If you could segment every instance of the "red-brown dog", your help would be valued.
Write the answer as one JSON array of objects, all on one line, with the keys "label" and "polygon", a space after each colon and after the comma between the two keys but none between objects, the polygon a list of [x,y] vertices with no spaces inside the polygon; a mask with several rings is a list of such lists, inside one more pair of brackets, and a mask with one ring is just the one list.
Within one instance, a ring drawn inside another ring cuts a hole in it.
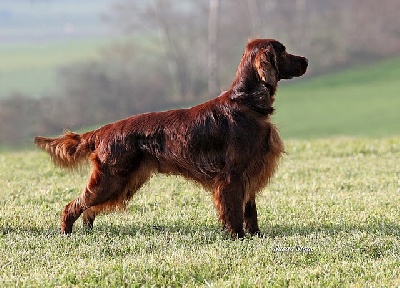
[{"label": "red-brown dog", "polygon": [[133,116],[80,135],[75,133],[69,132],[59,138],[36,137],[35,142],[37,146],[49,152],[55,164],[62,167],[71,168],[86,159],[90,159],[93,168],[88,184],[80,196],[66,205],[62,215],[61,233],[71,234],[74,223],[83,212],[83,224],[92,229],[95,216],[101,212],[124,208],[133,195],[149,178],[154,173],[162,173],[179,175],[197,182],[212,192],[215,206],[224,227],[233,237],[243,237],[246,231],[251,234],[259,233],[255,198],[258,192],[267,185],[273,175],[284,148],[276,128],[270,121],[270,115],[274,112],[273,103],[278,81],[304,75],[309,61],[304,57],[288,54],[281,43],[272,39],[256,39],[248,43],[238,68],[235,79],[229,90],[212,100],[191,108],[142,114]]}]

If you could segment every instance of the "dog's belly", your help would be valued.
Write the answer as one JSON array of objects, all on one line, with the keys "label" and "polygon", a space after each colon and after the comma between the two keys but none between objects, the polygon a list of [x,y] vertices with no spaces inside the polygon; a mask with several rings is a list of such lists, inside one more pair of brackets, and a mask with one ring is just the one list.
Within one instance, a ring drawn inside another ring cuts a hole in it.
[{"label": "dog's belly", "polygon": [[[196,151],[196,153],[190,153],[184,150],[170,150],[168,145],[165,146],[166,149],[161,153],[152,156],[153,166],[155,171],[162,174],[179,175],[199,183],[209,190],[213,190],[215,182],[223,176],[229,174],[244,178],[244,189],[248,195],[244,197],[251,197],[265,187],[273,176],[277,168],[280,157],[284,151],[284,147],[277,130],[274,125],[268,122],[265,128],[267,132],[262,134],[263,138],[259,146],[248,150],[254,152],[250,155],[243,155],[242,151],[239,149],[232,153],[225,150],[213,151],[215,150]],[[238,162],[240,168],[232,167],[228,161]],[[251,142],[247,141],[250,146]]]}]

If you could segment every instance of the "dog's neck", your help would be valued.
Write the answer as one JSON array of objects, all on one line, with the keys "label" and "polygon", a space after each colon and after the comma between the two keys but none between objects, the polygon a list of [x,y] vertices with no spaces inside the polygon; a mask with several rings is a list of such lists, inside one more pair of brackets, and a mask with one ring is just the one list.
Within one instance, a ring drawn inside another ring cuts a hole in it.
[{"label": "dog's neck", "polygon": [[269,83],[261,80],[256,73],[251,69],[247,69],[245,68],[238,71],[236,78],[231,87],[231,100],[236,101],[249,107],[260,114],[265,115],[270,115],[274,112],[274,108],[272,106],[277,86],[275,83]]}]

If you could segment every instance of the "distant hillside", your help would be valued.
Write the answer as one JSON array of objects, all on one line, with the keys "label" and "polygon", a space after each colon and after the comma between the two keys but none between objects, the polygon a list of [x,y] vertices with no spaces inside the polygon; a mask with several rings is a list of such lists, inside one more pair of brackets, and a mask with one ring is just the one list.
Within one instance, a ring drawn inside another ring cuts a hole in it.
[{"label": "distant hillside", "polygon": [[[378,136],[400,135],[400,57],[396,57],[375,64],[311,78],[299,78],[296,82],[290,81],[281,84],[277,93],[275,120],[284,138],[312,138],[329,137],[337,135],[366,136]],[[55,67],[88,58],[97,57],[97,48],[106,43],[102,40],[71,41],[48,44],[32,53],[32,49],[28,47],[16,49],[11,47],[0,47],[0,53],[7,56],[0,63],[0,99],[11,91],[17,90],[33,97],[40,96],[43,91],[51,91],[55,89],[57,84]]]},{"label": "distant hillside", "polygon": [[49,1],[39,0],[2,0],[0,3],[0,43],[4,43],[8,42],[47,41],[51,40],[104,35],[108,33],[107,27],[101,18],[101,14],[105,13],[113,1],[111,0],[88,0],[84,1],[74,0],[53,0]]},{"label": "distant hillside", "polygon": [[85,61],[98,57],[100,48],[105,46],[110,41],[105,38],[90,38],[88,39],[75,39],[59,41],[54,41],[42,43],[16,43],[0,44],[0,54],[3,58],[0,62],[0,99],[8,97],[14,93],[22,93],[29,97],[40,97],[52,92],[57,88],[57,72],[59,68],[73,63]]},{"label": "distant hillside", "polygon": [[372,65],[347,70],[306,80],[300,80],[292,85],[287,85],[280,88],[277,95],[277,111],[274,117],[283,136],[287,138],[329,137],[335,135],[368,136],[400,135],[400,57],[394,58]]}]

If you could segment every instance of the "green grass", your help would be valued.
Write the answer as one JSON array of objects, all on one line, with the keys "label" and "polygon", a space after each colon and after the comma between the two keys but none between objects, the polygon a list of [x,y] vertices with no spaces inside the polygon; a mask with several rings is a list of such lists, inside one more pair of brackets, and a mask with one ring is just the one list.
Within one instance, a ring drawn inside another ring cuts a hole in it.
[{"label": "green grass", "polygon": [[373,65],[343,71],[310,79],[300,80],[294,84],[281,87],[277,94],[277,110],[275,118],[279,128],[285,138],[302,138],[323,137],[339,135],[377,137],[400,134],[400,99],[399,95],[400,87],[400,58],[395,58]]},{"label": "green grass", "polygon": [[53,167],[47,155],[40,152],[13,152],[0,154],[0,286],[103,287],[138,286],[206,286],[221,287],[254,286],[292,286],[359,287],[368,286],[391,287],[400,285],[400,181],[400,137],[378,139],[346,138],[304,141],[286,141],[287,152],[272,184],[258,197],[259,219],[265,238],[247,238],[243,241],[232,241],[221,231],[209,194],[177,177],[154,177],[132,200],[126,212],[99,216],[92,232],[85,232],[79,220],[71,237],[59,236],[60,213],[66,203],[77,196],[86,183],[86,172],[68,172]]},{"label": "green grass", "polygon": [[99,57],[99,49],[109,42],[105,39],[89,39],[85,40],[80,40],[53,42],[49,42],[33,44],[0,44],[0,53],[2,60],[0,63],[0,98],[7,96],[14,92],[20,92],[25,93],[31,97],[37,97],[44,96],[42,94],[56,89],[57,85],[57,69],[65,65],[69,65],[73,63],[91,59],[95,59]]}]

